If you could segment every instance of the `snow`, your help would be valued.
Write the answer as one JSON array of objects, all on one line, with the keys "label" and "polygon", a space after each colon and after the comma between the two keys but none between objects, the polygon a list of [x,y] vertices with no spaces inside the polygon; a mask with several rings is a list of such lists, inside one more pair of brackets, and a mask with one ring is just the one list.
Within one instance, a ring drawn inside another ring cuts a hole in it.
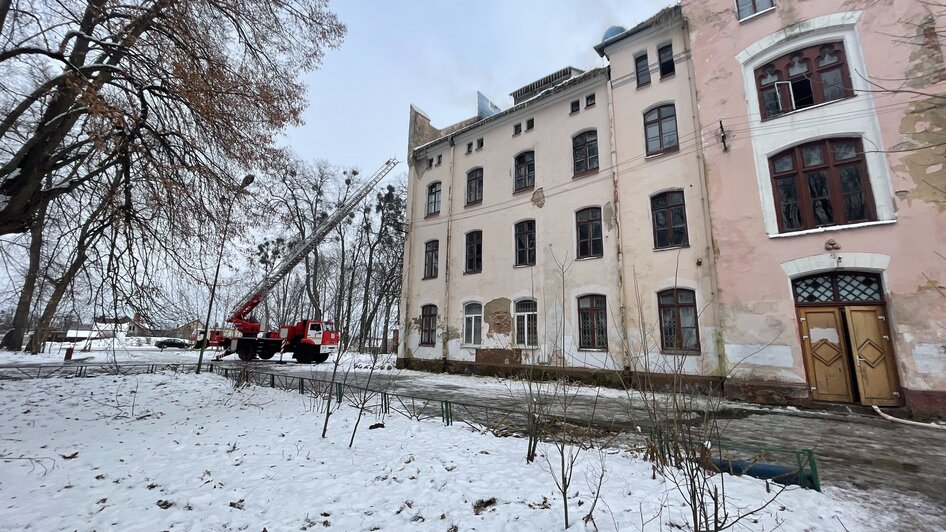
[{"label": "snow", "polygon": [[[348,445],[357,410],[346,403],[331,418],[327,439],[320,439],[323,417],[317,397],[255,386],[235,390],[226,379],[210,374],[161,373],[137,376],[0,381],[0,404],[5,405],[0,427],[0,522],[6,530],[297,530],[329,528],[339,530],[447,530],[455,524],[460,530],[561,530],[562,504],[544,459],[525,464],[526,440],[497,437],[465,425],[444,426],[439,420],[417,421],[398,414],[365,414],[351,449]],[[606,478],[594,516],[600,530],[662,530],[685,523],[686,509],[675,486],[652,473],[651,465],[629,450],[613,448],[603,451]],[[824,493],[789,487],[774,503],[736,526],[745,530],[880,530],[897,528],[882,515],[883,507],[857,502],[864,494],[828,487]],[[574,531],[594,528],[581,522],[593,499],[593,481],[601,464],[597,450],[581,453],[569,499]],[[725,489],[732,512],[758,506],[770,497],[763,481],[726,476]],[[493,498],[497,501],[477,515],[473,504]],[[555,460],[553,447],[541,445],[539,450]],[[369,425],[379,422],[385,426],[371,431]]]}]

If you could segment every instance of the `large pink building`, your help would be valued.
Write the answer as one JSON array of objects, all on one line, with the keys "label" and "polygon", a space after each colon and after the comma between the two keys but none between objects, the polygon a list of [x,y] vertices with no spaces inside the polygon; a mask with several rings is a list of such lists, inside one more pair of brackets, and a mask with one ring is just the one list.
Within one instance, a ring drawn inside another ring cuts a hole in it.
[{"label": "large pink building", "polygon": [[823,401],[911,407],[916,412],[946,412],[946,176],[944,150],[946,139],[946,68],[940,36],[946,20],[943,7],[915,1],[684,0],[682,8],[689,30],[718,278],[716,312],[728,370],[726,388],[729,393],[767,401]]}]

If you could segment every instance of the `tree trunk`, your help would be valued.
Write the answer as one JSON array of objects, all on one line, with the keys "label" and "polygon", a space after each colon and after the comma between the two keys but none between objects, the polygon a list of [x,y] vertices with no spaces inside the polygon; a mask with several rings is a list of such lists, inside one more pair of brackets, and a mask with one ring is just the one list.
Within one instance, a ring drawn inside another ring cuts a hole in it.
[{"label": "tree trunk", "polygon": [[[43,245],[43,230],[46,223],[42,222],[33,224],[31,228],[31,238],[29,252],[29,263],[23,286],[19,297],[13,320],[13,328],[3,338],[2,347],[14,351],[21,351],[32,308],[33,299],[40,263],[41,253]],[[46,204],[44,203],[37,212],[37,220],[44,220],[46,213]]]}]

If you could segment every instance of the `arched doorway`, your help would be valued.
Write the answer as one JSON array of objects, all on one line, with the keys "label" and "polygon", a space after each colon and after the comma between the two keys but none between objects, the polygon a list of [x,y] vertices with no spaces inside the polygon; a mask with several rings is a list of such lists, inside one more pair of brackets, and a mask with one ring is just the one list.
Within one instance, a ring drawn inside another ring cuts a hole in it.
[{"label": "arched doorway", "polygon": [[896,367],[885,309],[882,280],[879,274],[867,272],[831,271],[794,279],[792,285],[799,321],[807,375],[813,400],[884,406],[895,406],[901,403]]}]

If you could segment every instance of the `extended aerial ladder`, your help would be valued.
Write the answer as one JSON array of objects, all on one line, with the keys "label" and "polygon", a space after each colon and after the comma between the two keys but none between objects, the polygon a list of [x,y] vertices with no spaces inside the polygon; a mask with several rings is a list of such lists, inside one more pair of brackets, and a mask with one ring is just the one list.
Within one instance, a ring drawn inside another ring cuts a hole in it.
[{"label": "extended aerial ladder", "polygon": [[251,360],[257,356],[267,360],[278,352],[292,352],[298,362],[323,362],[330,354],[338,350],[338,335],[330,322],[318,320],[303,320],[294,325],[281,325],[279,331],[272,331],[261,334],[261,324],[252,318],[251,314],[277,284],[283,279],[311,252],[324,240],[328,233],[341,223],[398,163],[395,157],[387,161],[349,198],[316,227],[315,231],[292,249],[272,272],[251,289],[226,320],[234,325],[241,336],[232,339],[219,358],[236,352],[242,360]]}]

